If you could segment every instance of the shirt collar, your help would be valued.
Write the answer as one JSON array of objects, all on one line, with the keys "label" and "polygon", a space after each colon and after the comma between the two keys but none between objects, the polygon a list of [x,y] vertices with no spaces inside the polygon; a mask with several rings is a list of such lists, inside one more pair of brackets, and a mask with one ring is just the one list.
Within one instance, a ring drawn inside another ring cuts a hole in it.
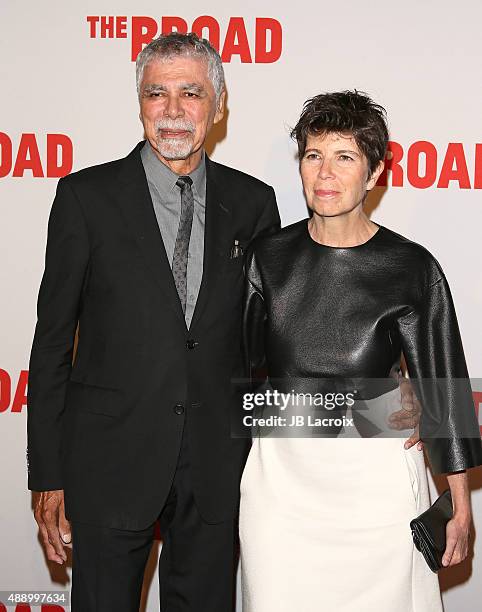
[{"label": "shirt collar", "polygon": [[[152,180],[160,192],[171,190],[180,189],[175,185],[180,175],[175,173],[166,165],[160,161],[154,152],[148,140],[141,149],[141,156],[146,172],[148,180]],[[189,175],[193,182],[193,187],[200,196],[204,193],[206,181],[206,171],[205,152],[203,151],[201,160],[199,164]],[[205,198],[201,198],[202,203]]]}]

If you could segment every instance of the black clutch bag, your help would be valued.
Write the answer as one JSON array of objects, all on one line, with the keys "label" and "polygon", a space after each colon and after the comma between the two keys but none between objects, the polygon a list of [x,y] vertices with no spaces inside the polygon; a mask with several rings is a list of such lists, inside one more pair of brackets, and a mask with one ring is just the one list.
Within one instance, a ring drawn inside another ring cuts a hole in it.
[{"label": "black clutch bag", "polygon": [[440,496],[433,504],[433,505],[419,516],[411,521],[410,525],[415,546],[423,555],[430,569],[435,572],[442,568],[442,559],[446,546],[446,525],[453,516],[453,511],[452,500],[450,490],[446,489]]}]

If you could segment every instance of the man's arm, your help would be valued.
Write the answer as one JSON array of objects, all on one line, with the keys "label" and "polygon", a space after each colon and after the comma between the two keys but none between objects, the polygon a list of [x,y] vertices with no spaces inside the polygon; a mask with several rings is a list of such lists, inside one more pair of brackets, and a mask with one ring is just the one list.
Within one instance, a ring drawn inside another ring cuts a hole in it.
[{"label": "man's arm", "polygon": [[274,233],[280,229],[281,224],[275,193],[272,187],[269,187],[268,196],[264,203],[257,222],[253,236],[253,239],[259,236]]},{"label": "man's arm", "polygon": [[30,359],[27,411],[27,434],[28,488],[33,491],[34,513],[48,559],[61,565],[67,559],[64,549],[71,541],[70,526],[65,516],[61,455],[61,421],[64,408],[65,392],[71,369],[75,333],[81,305],[81,295],[89,257],[89,246],[86,223],[75,195],[66,181],[62,178],[58,184],[57,191],[49,218],[45,268],[39,292],[37,308],[37,322]]},{"label": "man's arm", "polygon": [[78,320],[82,289],[89,258],[89,244],[86,224],[78,200],[66,179],[60,179],[49,218],[45,268],[38,297],[37,312],[37,321],[30,359],[27,418],[28,458],[28,488],[37,491],[59,490],[63,488],[62,468],[60,464],[61,420],[64,407],[66,384],[70,376],[75,332]]}]

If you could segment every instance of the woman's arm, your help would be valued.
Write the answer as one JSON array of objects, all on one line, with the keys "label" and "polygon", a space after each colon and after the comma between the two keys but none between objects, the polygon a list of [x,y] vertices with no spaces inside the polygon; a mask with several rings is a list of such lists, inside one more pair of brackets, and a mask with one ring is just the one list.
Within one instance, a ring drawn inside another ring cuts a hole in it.
[{"label": "woman's arm", "polygon": [[449,287],[441,269],[433,264],[431,276],[436,279],[430,282],[419,302],[409,313],[398,319],[398,326],[403,352],[411,379],[422,408],[420,420],[420,433],[434,474],[461,472],[465,470],[482,464],[482,445],[464,353],[454,306]]},{"label": "woman's arm", "polygon": [[410,313],[399,320],[399,329],[408,369],[422,406],[420,425],[422,438],[434,473],[446,473],[453,500],[454,516],[446,526],[447,543],[442,562],[444,566],[452,566],[465,559],[468,551],[468,537],[471,521],[470,497],[466,470],[482,464],[482,444],[456,314],[448,284],[439,265],[433,259],[430,282],[419,304]]},{"label": "woman's arm", "polygon": [[452,497],[454,515],[447,525],[446,533],[447,537],[446,548],[443,557],[442,562],[444,566],[451,566],[461,562],[467,557],[469,533],[472,517],[470,501],[470,493],[468,483],[467,472],[461,472],[448,474],[447,477]]},{"label": "woman's arm", "polygon": [[261,274],[258,267],[254,251],[251,248],[246,257],[245,270],[245,292],[243,308],[243,349],[246,374],[252,381],[257,378],[259,371],[265,367],[265,353],[264,330],[267,317],[263,294]]}]

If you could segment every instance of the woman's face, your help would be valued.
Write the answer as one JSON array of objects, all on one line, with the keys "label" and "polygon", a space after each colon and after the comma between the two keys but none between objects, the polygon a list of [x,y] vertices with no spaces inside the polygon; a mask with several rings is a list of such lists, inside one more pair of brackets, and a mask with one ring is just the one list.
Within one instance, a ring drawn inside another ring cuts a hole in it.
[{"label": "woman's face", "polygon": [[305,196],[309,208],[319,215],[331,217],[347,214],[362,204],[367,191],[373,188],[383,168],[383,161],[369,179],[368,160],[358,147],[352,136],[333,133],[318,135],[308,135],[305,151],[300,163],[300,170]]}]

